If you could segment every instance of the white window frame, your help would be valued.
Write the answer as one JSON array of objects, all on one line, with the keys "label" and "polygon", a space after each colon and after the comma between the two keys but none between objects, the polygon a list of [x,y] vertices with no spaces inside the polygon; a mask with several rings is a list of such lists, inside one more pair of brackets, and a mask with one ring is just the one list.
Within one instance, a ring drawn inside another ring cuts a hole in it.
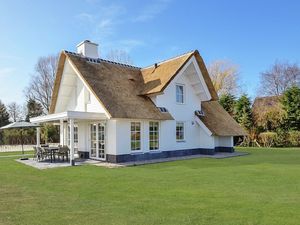
[{"label": "white window frame", "polygon": [[[185,127],[186,129],[185,122],[183,121],[176,121],[176,127],[175,131],[176,133],[175,134],[177,143],[178,142],[184,142],[185,140],[185,134],[186,130]],[[183,126],[183,139],[177,139],[177,126],[178,124],[182,124]]]},{"label": "white window frame", "polygon": [[[149,151],[151,152],[155,151],[159,151],[160,147],[160,122],[158,121],[149,121],[148,133],[149,137]],[[150,135],[151,133],[155,133],[155,131],[150,131],[150,123],[156,123],[159,125],[157,126],[158,128],[157,132],[158,138],[157,140],[152,140],[150,139]],[[157,141],[158,147],[157,149],[151,149],[150,144],[151,141]]]},{"label": "white window frame", "polygon": [[[130,124],[130,149],[132,153],[141,152],[142,150],[143,145],[142,144],[142,132],[143,134],[142,129],[143,131],[142,126],[142,122],[140,121],[131,121]],[[135,133],[137,132],[136,129],[136,127],[134,131],[131,130],[132,124],[133,123],[139,123],[140,125],[140,140],[139,138],[140,145],[140,149],[133,149],[132,147],[132,143],[133,141],[136,142],[139,140],[134,140],[132,139],[132,135],[135,131]]]},{"label": "white window frame", "polygon": [[[185,104],[185,96],[186,92],[185,89],[185,85],[183,84],[176,83],[175,86],[175,96],[176,100],[175,98],[177,104],[182,104],[180,105]],[[182,102],[178,102],[177,99],[177,86],[183,87],[182,88],[182,92],[183,90],[182,97]]]}]

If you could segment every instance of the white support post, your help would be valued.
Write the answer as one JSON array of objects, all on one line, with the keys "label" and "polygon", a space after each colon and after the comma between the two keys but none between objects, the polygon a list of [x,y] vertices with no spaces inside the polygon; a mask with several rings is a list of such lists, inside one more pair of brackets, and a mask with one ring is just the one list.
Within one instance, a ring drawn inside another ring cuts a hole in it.
[{"label": "white support post", "polygon": [[63,145],[68,145],[68,139],[67,141],[68,135],[68,123],[63,123]]},{"label": "white support post", "polygon": [[69,120],[70,124],[70,163],[73,167],[75,165],[74,156],[74,119],[71,119]]},{"label": "white support post", "polygon": [[40,127],[37,127],[36,130],[36,146],[39,147],[40,147]]},{"label": "white support post", "polygon": [[64,121],[62,120],[60,120],[60,145],[63,146],[64,144]]}]

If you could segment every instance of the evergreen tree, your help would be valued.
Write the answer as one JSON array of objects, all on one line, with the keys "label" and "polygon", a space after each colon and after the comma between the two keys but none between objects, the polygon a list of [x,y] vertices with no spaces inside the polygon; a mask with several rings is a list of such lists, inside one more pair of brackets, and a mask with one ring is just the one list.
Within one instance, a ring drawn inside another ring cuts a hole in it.
[{"label": "evergreen tree", "polygon": [[8,113],[5,105],[0,101],[0,127],[4,126],[8,124],[9,124],[9,113]]},{"label": "evergreen tree", "polygon": [[292,87],[286,90],[283,95],[282,101],[283,109],[285,110],[286,114],[285,123],[287,128],[291,130],[300,130],[300,88],[296,86],[292,86]]},{"label": "evergreen tree", "polygon": [[[0,127],[4,126],[8,124],[9,124],[9,113],[8,113],[5,105],[0,101]],[[4,143],[3,142],[3,133],[0,129],[0,144]]]},{"label": "evergreen tree", "polygon": [[42,115],[43,111],[42,105],[34,100],[35,99],[29,99],[27,103],[27,110],[26,121],[29,121],[30,118],[35,117]]},{"label": "evergreen tree", "polygon": [[251,106],[251,102],[249,98],[246,94],[243,94],[236,102],[235,104],[234,117],[239,124],[247,130],[250,130],[253,125],[252,116]]},{"label": "evergreen tree", "polygon": [[224,94],[220,96],[219,101],[219,102],[228,113],[232,116],[234,115],[234,108],[236,100],[234,95],[230,94]]}]

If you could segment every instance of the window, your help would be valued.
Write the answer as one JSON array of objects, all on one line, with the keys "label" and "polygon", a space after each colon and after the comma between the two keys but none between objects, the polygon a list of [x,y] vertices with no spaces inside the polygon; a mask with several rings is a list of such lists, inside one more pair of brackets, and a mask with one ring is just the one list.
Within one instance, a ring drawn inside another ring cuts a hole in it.
[{"label": "window", "polygon": [[184,103],[184,86],[182,85],[176,85],[176,102],[182,104]]},{"label": "window", "polygon": [[159,111],[163,113],[167,113],[169,111],[164,107],[158,107]]},{"label": "window", "polygon": [[159,122],[149,122],[149,149],[152,150],[158,150],[159,148]]},{"label": "window", "polygon": [[184,122],[177,122],[176,125],[176,140],[179,141],[184,141]]},{"label": "window", "polygon": [[134,151],[141,150],[141,123],[139,122],[131,122],[131,150]]}]

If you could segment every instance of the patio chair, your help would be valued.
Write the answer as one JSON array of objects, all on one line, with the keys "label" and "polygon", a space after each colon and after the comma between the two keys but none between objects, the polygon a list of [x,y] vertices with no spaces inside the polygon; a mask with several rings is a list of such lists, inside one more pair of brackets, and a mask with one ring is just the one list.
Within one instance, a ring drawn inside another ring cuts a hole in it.
[{"label": "patio chair", "polygon": [[68,162],[68,159],[69,150],[68,146],[60,146],[58,151],[57,153],[58,157],[62,157],[63,162],[64,160],[65,155]]},{"label": "patio chair", "polygon": [[42,160],[43,159],[48,158],[48,160],[51,156],[51,152],[47,150],[43,147],[39,147],[41,151]]},{"label": "patio chair", "polygon": [[33,148],[34,152],[34,155],[33,160],[34,158],[37,162],[38,160],[38,152],[37,147],[34,146]]},{"label": "patio chair", "polygon": [[36,150],[36,156],[35,156],[37,161],[41,161],[39,160],[44,159],[43,150],[41,147],[34,147]]}]

